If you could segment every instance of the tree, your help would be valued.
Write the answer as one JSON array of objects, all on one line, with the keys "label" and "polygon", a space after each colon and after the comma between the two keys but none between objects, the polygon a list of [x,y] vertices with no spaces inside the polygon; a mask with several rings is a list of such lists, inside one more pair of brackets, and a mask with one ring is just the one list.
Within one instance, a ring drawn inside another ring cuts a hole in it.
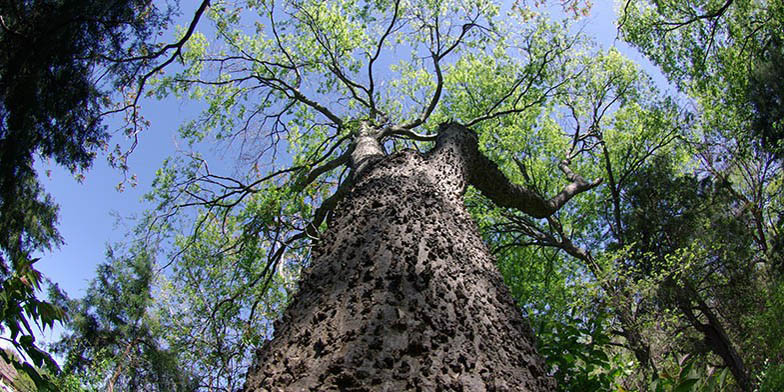
[{"label": "tree", "polygon": [[[37,347],[31,323],[41,328],[52,327],[53,322],[65,320],[63,311],[35,297],[43,278],[33,265],[36,260],[32,254],[49,250],[63,242],[57,231],[57,206],[40,186],[34,167],[35,159],[53,160],[78,176],[90,166],[97,152],[107,149],[109,134],[101,120],[111,113],[126,112],[129,122],[125,134],[134,138],[145,124],[137,111],[138,95],[148,78],[173,61],[172,51],[178,51],[191,34],[187,32],[180,43],[168,45],[155,44],[153,36],[170,20],[171,10],[161,10],[147,0],[92,1],[86,0],[25,0],[0,2],[0,41],[4,49],[0,57],[0,278],[2,282],[2,325],[11,335],[7,340],[39,366],[45,365],[48,371],[56,373],[57,367],[48,354]],[[41,389],[48,384],[33,366],[12,361],[16,367],[28,373]],[[111,156],[113,165],[125,169],[125,156],[118,146]],[[127,102],[116,104],[114,88],[125,90]],[[194,27],[206,5],[194,17]],[[4,360],[14,360],[3,353]]]},{"label": "tree", "polygon": [[257,366],[250,372],[246,389],[253,390],[275,387],[328,389],[370,386],[393,389],[428,388],[508,389],[551,390],[542,363],[537,361],[532,338],[462,204],[461,197],[469,183],[500,204],[514,206],[534,215],[549,215],[572,196],[593,186],[579,178],[559,196],[545,202],[528,190],[510,183],[492,162],[478,152],[476,136],[468,129],[452,123],[443,125],[434,149],[426,155],[406,151],[386,158],[377,142],[355,149],[351,159],[356,183],[331,218],[334,229],[325,232],[315,252],[312,270],[307,273],[294,300],[276,329],[276,337],[257,356]]},{"label": "tree", "polygon": [[[724,159],[728,168],[746,165],[750,159],[755,166],[770,167],[771,154],[776,154],[778,139],[778,113],[776,101],[779,94],[778,80],[765,65],[778,55],[784,20],[784,9],[780,2],[727,0],[723,2],[701,1],[687,6],[678,2],[658,2],[654,5],[646,1],[627,1],[620,19],[620,29],[626,41],[637,47],[656,64],[660,67],[669,80],[697,104],[700,137],[707,170],[716,175],[725,169],[715,167],[715,162]],[[756,226],[765,226],[760,200],[749,197],[760,190],[740,190],[736,192],[758,208]],[[770,178],[770,170],[764,169],[764,178]],[[757,235],[764,237],[761,231]]]},{"label": "tree", "polygon": [[633,279],[653,278],[657,283],[656,301],[651,305],[676,310],[680,317],[696,331],[696,337],[688,336],[682,344],[696,346],[692,351],[697,353],[710,352],[718,356],[730,370],[741,388],[747,390],[751,388],[751,381],[744,360],[739,351],[740,336],[754,334],[741,322],[747,309],[759,309],[765,290],[754,287],[759,284],[754,271],[754,242],[747,228],[748,222],[734,215],[738,208],[734,203],[728,184],[714,183],[709,177],[700,181],[691,176],[674,177],[672,163],[658,156],[652,166],[639,172],[628,192],[629,208],[624,220],[628,228],[629,240],[635,243],[630,259],[635,261],[633,269],[638,276]]},{"label": "tree", "polygon": [[[214,216],[204,218],[203,228],[194,236],[178,234],[167,258],[177,264],[169,274],[159,273],[154,306],[167,347],[187,368],[201,390],[217,390],[236,391],[242,388],[251,359],[257,347],[272,334],[272,322],[280,316],[295,288],[295,284],[305,252],[290,252],[286,265],[280,265],[266,288],[256,282],[263,273],[267,260],[267,247],[256,238],[244,236],[237,218],[221,220]],[[139,227],[149,228],[143,221]]]},{"label": "tree", "polygon": [[[683,279],[696,283],[690,287],[677,289],[670,285],[669,298],[691,298],[679,305],[681,312],[702,335],[713,352],[722,357],[725,366],[730,366],[740,388],[751,389],[751,376],[767,367],[761,358],[776,357],[769,352],[758,352],[759,342],[769,333],[755,327],[762,314],[773,314],[779,311],[776,303],[765,299],[775,296],[780,284],[778,244],[781,240],[781,200],[779,186],[782,174],[779,148],[780,84],[770,63],[779,56],[784,9],[779,2],[758,2],[730,0],[717,2],[707,1],[694,3],[626,1],[619,28],[625,39],[640,49],[697,106],[691,108],[696,121],[687,139],[695,154],[696,177],[710,180],[717,188],[716,194],[704,193],[692,184],[693,194],[701,194],[732,212],[730,217],[702,206],[680,204],[677,208],[690,212],[695,219],[712,221],[712,230],[694,230],[701,238],[679,236],[684,240],[707,244],[712,237],[726,246],[711,245],[704,251],[668,256],[699,267]],[[731,284],[733,288],[723,293],[710,285]],[[741,314],[732,310],[754,308],[751,314]]]},{"label": "tree", "polygon": [[763,147],[777,155],[780,160],[784,155],[784,147],[781,146],[784,139],[784,93],[784,85],[780,74],[781,68],[776,65],[781,64],[784,59],[783,47],[780,41],[771,41],[767,46],[752,72],[749,82],[749,98],[754,110],[752,118],[752,131],[762,139]]},{"label": "tree", "polygon": [[[572,377],[577,380],[598,374],[590,367],[598,363],[605,367],[605,374],[635,373],[635,377],[625,377],[623,388],[646,388],[659,372],[660,361],[651,340],[654,334],[645,327],[644,306],[639,302],[647,296],[635,290],[624,278],[629,231],[622,219],[626,206],[626,195],[631,179],[657,155],[685,157],[683,145],[676,141],[685,134],[688,120],[673,100],[660,94],[649,77],[616,50],[585,56],[583,72],[567,84],[559,101],[562,127],[572,130],[572,138],[559,146],[569,156],[577,157],[587,152],[576,169],[591,176],[604,178],[607,184],[544,221],[537,221],[515,211],[498,211],[499,218],[483,224],[492,245],[507,254],[533,247],[540,248],[539,257],[555,252],[553,269],[564,275],[564,285],[556,285],[550,290],[571,292],[573,299],[561,304],[541,303],[534,316],[545,326],[556,325],[558,329],[589,341],[582,346],[583,353],[596,353],[598,344],[604,347],[596,354],[581,360],[585,374]],[[524,177],[533,187],[552,187],[554,179],[541,162],[527,157],[517,163]],[[546,344],[554,362],[563,362],[576,349],[559,343],[564,337],[554,336]],[[533,267],[537,258],[529,256],[512,260]],[[634,367],[624,366],[617,363],[635,363]],[[570,333],[574,330],[583,330],[591,333]],[[533,298],[526,298],[525,302],[539,302]],[[556,137],[548,143],[559,145]],[[609,337],[602,337],[601,331],[607,331]],[[573,389],[585,387],[577,384]],[[591,337],[599,338],[597,343]]]},{"label": "tree", "polygon": [[175,352],[164,347],[163,326],[152,305],[155,274],[152,255],[143,249],[130,249],[127,255],[115,256],[115,249],[109,248],[107,252],[107,262],[98,267],[97,276],[90,285],[84,299],[72,300],[56,293],[56,303],[66,309],[70,319],[66,326],[66,331],[53,347],[55,353],[64,354],[64,373],[69,376],[81,375],[80,380],[94,380],[93,383],[82,382],[82,386],[91,390],[122,391],[192,391],[196,389],[195,381]]},{"label": "tree", "polygon": [[[561,130],[536,124],[549,116],[550,102],[573,69],[566,53],[577,46],[578,38],[566,36],[562,27],[537,17],[523,24],[525,14],[510,10],[509,17],[522,23],[510,32],[494,4],[453,1],[430,3],[289,1],[252,3],[240,10],[225,4],[213,4],[210,10],[220,45],[196,33],[183,54],[184,72],[159,80],[160,93],[189,93],[207,102],[208,109],[200,120],[183,126],[182,133],[196,145],[215,131],[215,138],[236,142],[250,169],[244,177],[217,175],[205,159],[194,153],[183,166],[169,165],[160,171],[156,192],[163,221],[190,206],[203,207],[192,229],[199,233],[212,218],[231,222],[241,217],[246,238],[258,238],[270,247],[268,266],[251,281],[261,284],[271,278],[292,247],[314,242],[310,268],[273,339],[259,354],[258,367],[249,372],[247,388],[344,388],[364,380],[402,389],[409,384],[497,388],[551,389],[544,367],[534,354],[532,338],[461,204],[461,197],[469,183],[499,205],[541,218],[552,215],[574,196],[598,186],[571,170],[569,161],[551,163],[550,168],[565,175],[551,199],[512,182],[487,156],[503,156],[494,146],[493,134],[531,135],[537,132],[560,134]],[[273,160],[286,147],[293,162]],[[237,297],[227,292],[220,306],[231,306]],[[392,55],[396,47],[412,54],[406,58]],[[425,155],[405,147],[431,150]],[[347,316],[366,313],[350,321]],[[451,116],[462,124],[446,121]]]},{"label": "tree", "polygon": [[776,78],[771,76],[765,65],[779,54],[784,10],[780,2],[756,2],[730,0],[719,3],[706,2],[685,6],[677,2],[658,2],[655,6],[643,1],[626,1],[620,28],[626,40],[637,47],[656,64],[660,66],[665,75],[698,104],[695,136],[693,142],[700,146],[698,153],[703,169],[714,177],[733,184],[735,197],[749,205],[756,231],[756,241],[762,252],[768,253],[773,236],[769,232],[776,217],[765,217],[772,211],[769,200],[764,200],[779,173],[780,163],[773,162],[776,153],[778,112],[776,102],[779,90]]},{"label": "tree", "polygon": [[[553,288],[540,294],[519,293],[523,303],[536,304],[531,314],[535,324],[564,331],[562,337],[541,333],[549,360],[568,370],[562,382],[577,385],[582,381],[611,382],[594,376],[626,374],[616,380],[624,389],[653,387],[654,380],[660,378],[659,387],[671,381],[673,389],[682,383],[720,383],[719,373],[711,369],[728,366],[742,383],[762,365],[759,358],[774,355],[775,350],[758,349],[765,345],[750,343],[778,333],[760,327],[758,313],[775,314],[778,306],[764,302],[777,291],[778,279],[773,273],[777,253],[761,246],[777,238],[776,216],[781,200],[777,192],[781,171],[764,152],[734,157],[724,152],[736,146],[714,144],[711,151],[703,149],[694,128],[696,118],[671,98],[660,98],[649,78],[628,61],[612,51],[587,58],[591,65],[563,93],[563,122],[577,131],[566,150],[595,152],[575,169],[588,176],[605,178],[606,185],[583,197],[542,223],[513,211],[484,212],[483,231],[491,246],[499,252],[508,277],[519,280],[522,270],[530,278],[538,260],[546,257],[551,265],[541,283],[554,280]],[[548,174],[535,159],[526,159],[518,164],[532,186],[547,184]],[[687,370],[682,378],[669,379],[687,367],[704,375],[702,381]],[[564,290],[576,300],[559,300]],[[578,343],[567,343],[570,336],[580,337]],[[703,161],[712,170],[696,169]],[[602,353],[588,355],[600,344]],[[489,206],[481,203],[475,210],[488,210]],[[578,349],[581,340],[583,356],[574,354]],[[609,331],[609,340],[602,337],[601,331]],[[636,374],[640,366],[648,375]],[[516,286],[533,285],[530,281]],[[537,254],[530,247],[540,247]]]}]

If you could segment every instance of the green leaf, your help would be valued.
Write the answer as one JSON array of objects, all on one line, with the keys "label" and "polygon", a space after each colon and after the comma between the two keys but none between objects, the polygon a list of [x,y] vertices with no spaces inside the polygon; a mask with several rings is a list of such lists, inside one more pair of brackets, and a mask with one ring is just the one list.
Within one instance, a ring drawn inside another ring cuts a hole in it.
[{"label": "green leaf", "polygon": [[701,380],[697,378],[690,378],[682,381],[674,388],[673,392],[689,392],[693,390],[694,390],[695,385]]}]

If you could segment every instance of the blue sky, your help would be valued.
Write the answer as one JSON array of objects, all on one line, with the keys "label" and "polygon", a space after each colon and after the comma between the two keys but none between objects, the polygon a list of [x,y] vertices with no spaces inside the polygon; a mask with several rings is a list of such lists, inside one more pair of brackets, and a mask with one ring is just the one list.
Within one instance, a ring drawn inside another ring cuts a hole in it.
[{"label": "blue sky", "polygon": [[[151,206],[141,203],[141,196],[150,189],[155,173],[165,158],[176,154],[177,147],[176,138],[178,125],[198,115],[194,102],[169,99],[164,101],[147,100],[143,102],[144,115],[151,123],[151,127],[139,135],[139,145],[128,161],[130,172],[138,176],[138,185],[133,188],[128,187],[122,192],[116,191],[116,186],[123,178],[123,173],[109,167],[104,156],[98,156],[82,183],[76,182],[71,174],[55,165],[39,162],[37,166],[42,184],[60,206],[59,230],[65,241],[64,245],[44,255],[37,266],[46,276],[61,287],[71,298],[83,296],[88,283],[95,275],[96,266],[103,261],[107,244],[121,241],[134,223],[126,219],[118,221],[116,216],[126,218],[140,213]],[[615,45],[623,53],[652,73],[653,69],[638,53],[619,41],[615,42],[616,33],[614,23],[615,17],[612,0],[598,1],[594,3],[592,11],[586,22],[585,32],[594,37],[605,48]],[[195,0],[183,1],[182,9],[184,18],[189,18],[196,7]],[[662,83],[663,78],[656,76],[657,82]],[[47,177],[45,173],[48,168],[52,174]]]},{"label": "blue sky", "polygon": [[[118,191],[116,187],[124,178],[122,172],[109,166],[104,156],[99,156],[80,184],[71,173],[54,164],[38,163],[40,182],[60,206],[58,229],[66,244],[43,256],[36,266],[51,280],[56,283],[72,297],[82,297],[89,281],[95,274],[95,267],[103,261],[107,244],[121,241],[130,228],[131,222],[117,217],[128,218],[140,213],[148,206],[141,201],[142,195],[150,189],[156,169],[160,167],[166,157],[176,154],[176,128],[186,119],[196,114],[172,99],[165,101],[148,101],[143,103],[145,117],[151,121],[152,126],[139,135],[139,145],[128,160],[130,172],[138,176],[138,185],[134,187],[126,186],[124,191]],[[45,174],[46,169],[51,170],[50,177]]]}]

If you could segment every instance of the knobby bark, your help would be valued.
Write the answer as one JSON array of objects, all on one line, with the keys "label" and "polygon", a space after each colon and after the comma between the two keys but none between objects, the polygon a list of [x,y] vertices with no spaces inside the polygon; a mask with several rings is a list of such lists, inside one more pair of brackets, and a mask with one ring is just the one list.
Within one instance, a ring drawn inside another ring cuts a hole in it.
[{"label": "knobby bark", "polygon": [[312,267],[303,274],[299,292],[275,327],[275,338],[261,347],[247,378],[246,391],[326,391],[333,390],[362,391],[442,390],[487,391],[549,391],[555,387],[534,347],[534,339],[519,306],[515,304],[461,199],[469,182],[480,183],[480,190],[487,191],[489,177],[503,182],[496,167],[478,152],[476,136],[464,127],[454,124],[442,128],[434,149],[425,155],[408,149],[388,156],[367,130],[359,132],[352,157],[353,186],[331,216],[330,227],[314,247]]}]

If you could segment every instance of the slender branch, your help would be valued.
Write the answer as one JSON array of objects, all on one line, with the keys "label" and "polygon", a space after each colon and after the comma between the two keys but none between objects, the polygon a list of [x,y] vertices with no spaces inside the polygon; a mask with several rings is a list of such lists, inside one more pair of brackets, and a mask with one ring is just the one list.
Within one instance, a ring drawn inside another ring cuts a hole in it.
[{"label": "slender branch", "polygon": [[374,93],[375,84],[373,76],[373,67],[379,56],[385,40],[392,32],[397,20],[399,11],[400,0],[396,0],[395,3],[393,16],[392,20],[384,33],[378,42],[375,53],[373,55],[370,59],[368,65],[368,73],[369,85],[367,91],[369,96],[369,100],[371,112],[371,119],[378,111],[375,104]]},{"label": "slender branch", "polygon": [[681,21],[665,21],[660,24],[669,26],[673,26],[668,30],[671,31],[683,27],[700,20],[708,19],[719,18],[724,15],[724,14],[732,4],[734,0],[726,0],[724,4],[720,8],[715,11],[703,14],[697,15],[689,19]]},{"label": "slender branch", "polygon": [[210,318],[214,319],[218,310],[225,304],[233,302],[241,295],[247,294],[247,290],[256,286],[265,277],[261,292],[266,292],[268,288],[275,270],[285,254],[285,252],[293,242],[307,237],[305,233],[298,233],[283,242],[277,250],[270,256],[261,273],[243,287],[230,296],[218,302],[212,310]]},{"label": "slender branch", "polygon": [[274,6],[275,2],[274,1],[270,3],[269,17],[272,31],[276,41],[277,46],[285,56],[289,62],[292,66],[294,71],[297,76],[297,87],[302,83],[302,77],[299,70],[285,46],[281,42],[276,26],[274,15]]},{"label": "slender branch", "polygon": [[289,85],[280,79],[276,79],[273,81],[280,83],[279,89],[285,93],[290,93],[291,96],[298,101],[303,103],[321,113],[340,128],[343,126],[343,120],[328,109],[328,108],[304,95],[299,89]]},{"label": "slender branch", "polygon": [[[463,25],[461,33],[452,45],[443,52],[440,52],[431,50],[431,56],[436,76],[436,87],[429,103],[417,119],[407,124],[399,126],[402,130],[410,130],[424,123],[432,113],[439,102],[443,87],[443,77],[440,65],[440,60],[447,55],[459,45],[464,37],[472,27],[478,26],[474,23],[467,23]],[[439,40],[439,46],[440,44],[440,35],[437,30],[435,39]]]},{"label": "slender branch", "polygon": [[8,32],[15,35],[22,37],[24,37],[24,35],[12,29],[8,26],[7,25],[2,15],[0,15],[0,25],[2,25],[3,29]]},{"label": "slender branch", "polygon": [[329,58],[329,62],[323,63],[335,77],[337,77],[350,92],[353,99],[372,110],[372,105],[367,101],[358,95],[357,88],[369,96],[370,92],[368,88],[352,80],[343,72],[343,68],[339,61],[340,54],[336,55],[335,51],[329,43],[329,38],[324,34],[322,30],[316,28],[316,19],[304,8],[299,8],[299,11],[308,19],[303,22],[307,25],[316,41],[327,54]]},{"label": "slender branch", "polygon": [[156,52],[150,55],[133,58],[124,61],[144,60],[156,58],[166,53],[171,49],[174,49],[174,53],[167,59],[142,76],[137,87],[137,90],[133,105],[133,118],[135,119],[137,115],[136,106],[147,81],[151,77],[173,62],[181,53],[183,47],[191,37],[194,32],[196,27],[204,12],[210,6],[210,0],[203,0],[200,6],[196,11],[187,31],[181,39],[175,43],[166,45]]},{"label": "slender branch", "polygon": [[613,216],[615,225],[614,229],[611,224],[611,228],[620,246],[624,245],[623,231],[621,218],[620,191],[615,179],[609,152],[606,143],[602,143],[602,153],[604,160],[605,168],[608,178],[612,200]]}]

